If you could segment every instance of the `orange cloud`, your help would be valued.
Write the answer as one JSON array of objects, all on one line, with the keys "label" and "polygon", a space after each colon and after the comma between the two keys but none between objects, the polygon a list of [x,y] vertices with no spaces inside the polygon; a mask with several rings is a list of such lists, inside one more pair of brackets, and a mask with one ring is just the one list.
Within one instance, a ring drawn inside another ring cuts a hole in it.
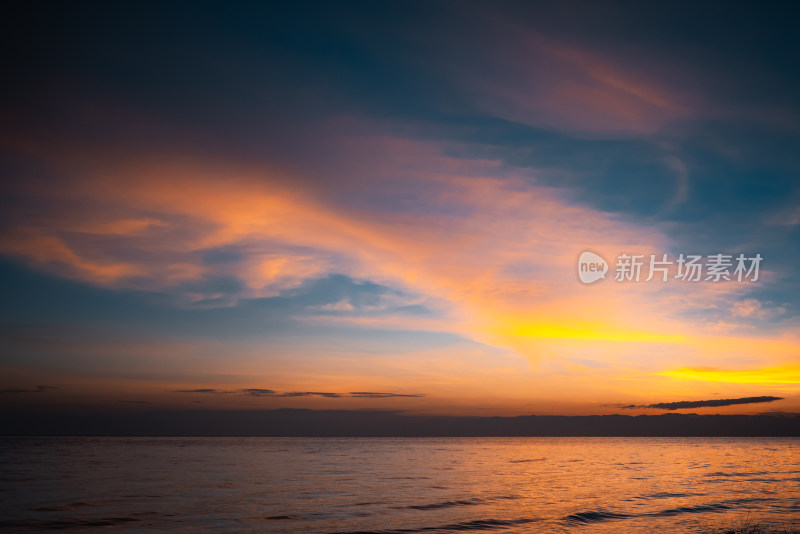
[{"label": "orange cloud", "polygon": [[[574,276],[577,254],[590,247],[612,261],[619,252],[647,254],[670,250],[671,242],[658,227],[640,226],[573,201],[567,191],[532,184],[531,176],[484,161],[475,164],[443,155],[441,147],[407,140],[373,137],[358,140],[359,154],[380,153],[373,165],[373,180],[386,179],[384,171],[414,160],[416,168],[403,185],[424,196],[414,211],[384,211],[381,204],[350,206],[300,187],[270,169],[201,160],[168,164],[161,160],[122,165],[115,161],[65,168],[72,177],[69,187],[37,193],[56,202],[48,215],[23,219],[0,243],[0,250],[55,274],[111,287],[162,290],[210,276],[233,276],[245,282],[239,297],[272,296],[307,279],[337,273],[368,279],[415,294],[437,312],[431,317],[308,317],[304,320],[450,332],[529,361],[535,370],[522,376],[517,369],[496,372],[488,390],[503,391],[515,375],[514,398],[522,398],[533,384],[547,399],[560,399],[579,385],[580,393],[569,395],[570,402],[604,398],[621,391],[638,399],[653,389],[681,392],[672,382],[690,377],[667,372],[681,366],[704,365],[732,354],[719,352],[725,342],[744,359],[744,346],[759,350],[760,361],[769,366],[784,359],[797,344],[791,338],[767,344],[756,337],[717,335],[705,326],[682,319],[681,309],[742,298],[744,284],[617,283],[610,279],[594,286],[582,286]],[[459,386],[459,376],[486,375],[489,362],[471,361],[472,370],[455,364],[440,372],[454,404],[476,386],[471,378]],[[202,259],[210,250],[238,250],[235,262],[207,262]],[[284,390],[322,387],[320,380],[308,385],[289,383],[291,373],[273,385]],[[358,388],[359,379],[333,383],[327,389]],[[387,377],[383,387],[396,391],[402,384]],[[406,353],[396,360],[420,363]],[[189,300],[209,297],[187,293]],[[323,367],[322,379],[335,366]],[[366,169],[368,155],[358,163]]]}]

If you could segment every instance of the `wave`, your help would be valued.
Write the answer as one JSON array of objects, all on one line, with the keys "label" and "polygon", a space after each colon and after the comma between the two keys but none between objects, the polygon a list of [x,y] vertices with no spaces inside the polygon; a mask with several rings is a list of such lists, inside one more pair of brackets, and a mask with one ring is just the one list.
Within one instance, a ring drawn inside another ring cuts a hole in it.
[{"label": "wave", "polygon": [[717,512],[718,511],[728,510],[732,507],[722,504],[711,504],[707,505],[689,506],[665,510],[651,514],[645,514],[650,516],[659,517],[679,515],[685,513]]},{"label": "wave", "polygon": [[399,507],[394,508],[401,509],[429,510],[462,506],[473,506],[487,503],[499,500],[511,500],[518,499],[518,496],[499,496],[501,497],[479,498],[475,498],[464,500],[455,500],[429,504],[411,505]]},{"label": "wave", "polygon": [[642,500],[653,500],[671,498],[689,497],[696,496],[701,496],[706,495],[701,493],[681,493],[661,492],[651,494],[634,497],[633,499]]},{"label": "wave", "polygon": [[396,529],[382,530],[360,531],[334,532],[328,534],[400,534],[439,531],[450,531],[454,532],[478,530],[496,530],[505,529],[519,525],[532,523],[542,520],[539,518],[520,518],[518,519],[505,520],[495,519],[484,519],[438,526],[422,527],[414,529]]},{"label": "wave", "polygon": [[29,519],[11,520],[6,520],[0,521],[0,530],[11,529],[15,531],[35,531],[81,529],[96,527],[107,527],[114,526],[126,523],[139,521],[141,520],[129,517],[114,517],[112,518],[74,519],[48,520]]},{"label": "wave", "polygon": [[268,521],[274,521],[295,520],[302,519],[302,517],[295,515],[276,515],[272,516],[264,517],[263,520]]},{"label": "wave", "polygon": [[399,507],[402,508],[421,510],[426,510],[437,509],[461,506],[471,506],[483,504],[487,500],[476,498],[468,500],[447,501],[443,502],[421,505],[411,505],[404,507]]},{"label": "wave", "polygon": [[93,507],[113,505],[124,501],[118,500],[107,500],[103,501],[95,501],[87,502],[81,501],[60,505],[46,506],[34,508],[31,511],[44,512],[52,512],[69,511],[86,507]]},{"label": "wave", "polygon": [[566,516],[563,520],[571,524],[583,524],[596,523],[605,521],[625,519],[633,516],[625,514],[601,511],[589,511],[585,512],[580,512]]},{"label": "wave", "polygon": [[760,502],[773,502],[778,500],[774,498],[756,497],[752,498],[746,498],[734,499],[723,501],[729,505],[740,505],[753,503]]},{"label": "wave", "polygon": [[753,472],[733,472],[727,473],[718,471],[718,472],[707,473],[703,476],[708,477],[740,477],[757,476],[771,474],[773,474],[767,471]]},{"label": "wave", "polygon": [[563,521],[571,525],[575,525],[596,523],[608,521],[613,521],[639,517],[669,517],[689,513],[719,512],[732,509],[732,507],[725,504],[717,503],[711,504],[679,507],[656,512],[632,514],[627,513],[604,511],[605,510],[579,512],[564,517]]}]

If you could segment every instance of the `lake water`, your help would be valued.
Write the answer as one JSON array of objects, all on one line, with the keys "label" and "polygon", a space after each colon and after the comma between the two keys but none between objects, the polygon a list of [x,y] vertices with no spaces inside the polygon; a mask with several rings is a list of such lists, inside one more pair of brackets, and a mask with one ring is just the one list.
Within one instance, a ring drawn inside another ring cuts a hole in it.
[{"label": "lake water", "polygon": [[0,530],[14,532],[72,529],[81,531],[330,533],[335,532],[378,532],[387,533],[480,531],[521,532],[716,532],[750,521],[797,528],[800,524],[800,438],[152,438],[0,438]]}]

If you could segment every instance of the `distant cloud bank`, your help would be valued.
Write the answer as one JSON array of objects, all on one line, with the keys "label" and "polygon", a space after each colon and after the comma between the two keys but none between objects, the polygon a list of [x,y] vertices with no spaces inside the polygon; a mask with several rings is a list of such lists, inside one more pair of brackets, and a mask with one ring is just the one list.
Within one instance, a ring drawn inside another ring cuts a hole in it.
[{"label": "distant cloud bank", "polygon": [[246,388],[238,390],[221,390],[213,388],[198,388],[194,389],[173,390],[174,393],[224,394],[243,394],[247,396],[262,397],[307,397],[312,396],[328,398],[392,398],[397,397],[416,398],[425,397],[425,394],[407,394],[387,392],[351,392],[347,393],[325,392],[310,392],[306,391],[300,392],[295,391],[291,392],[279,392],[271,389],[259,388]]}]

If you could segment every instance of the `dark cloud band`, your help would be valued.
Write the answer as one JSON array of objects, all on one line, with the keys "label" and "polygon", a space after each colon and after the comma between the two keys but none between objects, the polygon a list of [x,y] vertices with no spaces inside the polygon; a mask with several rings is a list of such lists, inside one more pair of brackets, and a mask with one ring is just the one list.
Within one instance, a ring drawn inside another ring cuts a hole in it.
[{"label": "dark cloud band", "polygon": [[[238,391],[244,395],[258,397],[281,397],[285,398],[298,397],[349,398],[371,398],[375,399],[384,398],[394,398],[398,397],[413,398],[425,397],[427,395],[421,394],[404,394],[388,392],[354,392],[346,393],[301,391],[279,392],[275,390],[263,388],[245,388]],[[173,393],[219,394],[232,393],[236,393],[233,391],[225,391],[212,388],[196,388],[194,389],[172,390]]]},{"label": "dark cloud band", "polygon": [[674,402],[656,403],[648,405],[632,405],[624,406],[625,409],[644,408],[650,408],[670,410],[710,407],[718,407],[736,405],[772,402],[784,399],[780,397],[770,396],[759,396],[755,397],[749,397],[730,399],[702,400],[698,401],[680,401]]}]

